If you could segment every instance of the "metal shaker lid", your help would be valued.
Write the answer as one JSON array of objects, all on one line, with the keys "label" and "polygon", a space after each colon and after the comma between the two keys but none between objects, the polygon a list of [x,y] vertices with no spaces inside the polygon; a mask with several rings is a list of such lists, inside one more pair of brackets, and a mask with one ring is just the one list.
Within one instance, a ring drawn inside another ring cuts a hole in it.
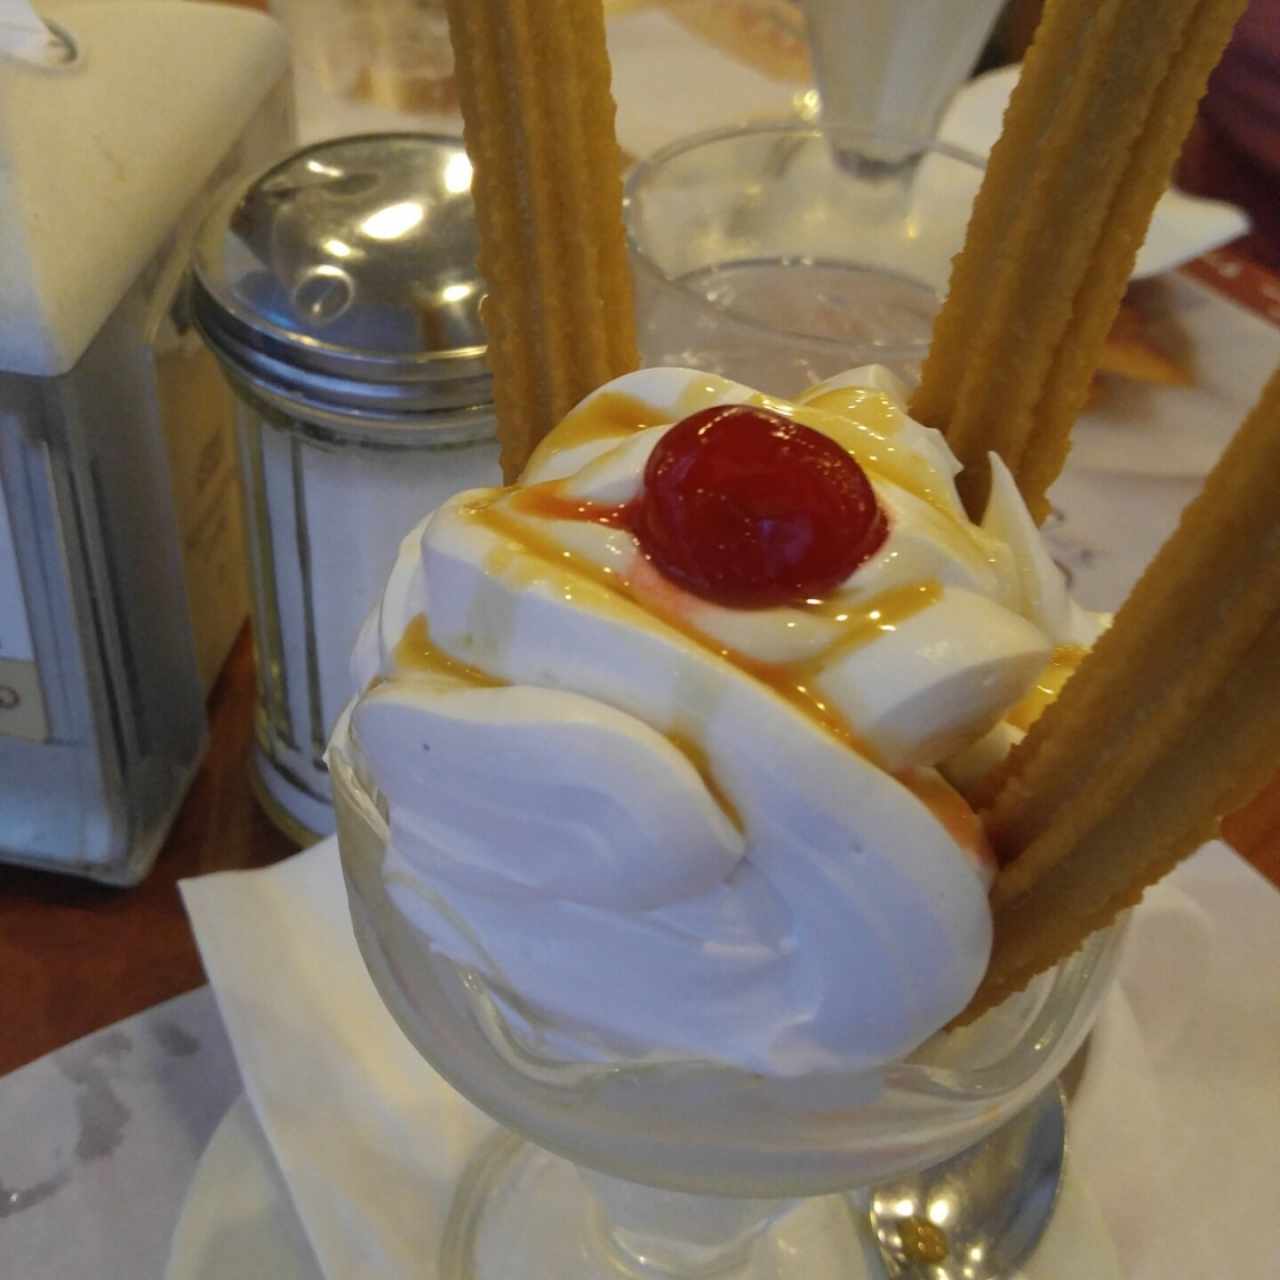
[{"label": "metal shaker lid", "polygon": [[479,313],[484,288],[476,266],[477,240],[470,189],[472,168],[459,139],[423,134],[380,134],[340,139],[309,146],[231,192],[207,215],[194,248],[192,305],[197,324],[220,355],[261,388],[292,402],[325,410],[389,416],[488,404],[492,382],[485,362],[486,340]]}]

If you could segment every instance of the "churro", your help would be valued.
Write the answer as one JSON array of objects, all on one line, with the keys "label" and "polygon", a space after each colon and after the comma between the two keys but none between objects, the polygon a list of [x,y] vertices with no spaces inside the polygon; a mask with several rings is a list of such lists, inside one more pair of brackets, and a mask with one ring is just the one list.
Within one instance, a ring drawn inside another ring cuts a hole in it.
[{"label": "churro", "polygon": [[472,185],[480,237],[479,265],[489,290],[484,311],[505,475],[514,479],[539,440],[589,391],[637,365],[634,324],[621,209],[621,165],[615,130],[601,0],[448,0],[447,6],[466,144],[474,169]]},{"label": "churro", "polygon": [[1045,13],[991,156],[912,407],[913,416],[942,430],[966,469],[961,484],[971,510],[981,510],[987,487],[986,457],[991,450],[1003,457],[1037,519],[1049,510],[1045,494],[1065,460],[1069,428],[1088,397],[1089,385],[1156,202],[1165,186],[1208,79],[1244,6],[1244,0],[1166,0],[1154,14],[1149,0],[1052,0]]},{"label": "churro", "polygon": [[997,935],[990,966],[966,1019],[992,1006],[1072,950],[1139,898],[1144,889],[1215,832],[1220,818],[1257,794],[1280,758],[1280,532],[1273,479],[1280,470],[1280,375],[1278,370],[1203,487],[1098,644],[998,772],[993,799],[983,815],[994,848],[1006,861],[991,894]]}]

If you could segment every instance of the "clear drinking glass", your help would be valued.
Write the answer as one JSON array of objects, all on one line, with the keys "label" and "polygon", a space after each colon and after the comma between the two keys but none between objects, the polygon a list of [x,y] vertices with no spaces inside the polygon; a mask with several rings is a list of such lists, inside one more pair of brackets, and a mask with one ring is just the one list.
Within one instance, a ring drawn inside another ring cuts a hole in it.
[{"label": "clear drinking glass", "polygon": [[925,355],[934,317],[948,287],[951,261],[962,245],[969,212],[983,174],[982,160],[940,142],[791,122],[706,133],[675,142],[634,166],[625,183],[625,222],[634,271],[640,347],[646,365],[671,364],[706,369],[786,397],[849,367],[878,361],[911,376]]},{"label": "clear drinking glass", "polygon": [[449,962],[395,909],[382,876],[389,838],[383,806],[343,720],[330,749],[339,838],[355,933],[376,987],[411,1043],[459,1092],[507,1127],[474,1158],[455,1194],[439,1260],[442,1280],[465,1276],[560,1280],[608,1276],[837,1277],[861,1245],[845,1198],[828,1196],[936,1163],[980,1139],[1026,1105],[1061,1072],[1092,1026],[1119,949],[1116,931],[1095,935],[1076,955],[968,1028],[936,1036],[907,1060],[871,1073],[772,1078],[713,1062],[559,1061],[539,1047],[536,1017],[516,1028],[507,1014],[509,993],[499,999],[480,975]]}]

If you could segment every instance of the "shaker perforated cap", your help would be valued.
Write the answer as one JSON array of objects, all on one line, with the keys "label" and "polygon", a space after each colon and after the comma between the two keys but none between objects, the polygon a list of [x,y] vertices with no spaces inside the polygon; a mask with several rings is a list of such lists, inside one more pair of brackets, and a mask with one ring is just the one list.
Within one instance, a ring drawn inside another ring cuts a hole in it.
[{"label": "shaker perforated cap", "polygon": [[238,373],[279,398],[324,410],[390,417],[488,404],[492,397],[480,307],[484,289],[476,264],[477,238],[471,194],[471,166],[460,139],[409,133],[359,136],[312,145],[230,192],[206,217],[194,249],[192,302],[195,319],[207,340]]}]

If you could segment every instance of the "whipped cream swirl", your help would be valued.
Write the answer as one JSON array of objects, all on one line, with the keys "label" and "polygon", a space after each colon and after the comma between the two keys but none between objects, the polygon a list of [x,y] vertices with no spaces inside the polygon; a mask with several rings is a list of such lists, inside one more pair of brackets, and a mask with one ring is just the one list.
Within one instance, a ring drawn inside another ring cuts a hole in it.
[{"label": "whipped cream swirl", "polygon": [[[1018,732],[1004,716],[1031,692],[1057,650],[1093,640],[1095,623],[1073,605],[1007,472],[995,461],[992,497],[981,527],[968,520],[953,484],[958,466],[940,436],[906,416],[904,390],[888,371],[870,366],[826,382],[789,404],[712,375],[674,369],[640,370],[593,393],[539,447],[517,486],[457,494],[410,533],[352,661],[361,696],[339,728],[385,803],[391,837],[382,873],[392,902],[429,945],[483,974],[529,1035],[573,1056],[712,1059],[775,1075],[869,1069],[907,1055],[965,1005],[988,963],[990,860],[977,818],[943,774],[970,775]],[[734,402],[764,405],[829,436],[863,465],[890,526],[884,545],[829,596],[792,607],[732,610],[693,596],[660,575],[625,528],[600,517],[640,494],[648,455],[671,424],[697,409]]]}]

